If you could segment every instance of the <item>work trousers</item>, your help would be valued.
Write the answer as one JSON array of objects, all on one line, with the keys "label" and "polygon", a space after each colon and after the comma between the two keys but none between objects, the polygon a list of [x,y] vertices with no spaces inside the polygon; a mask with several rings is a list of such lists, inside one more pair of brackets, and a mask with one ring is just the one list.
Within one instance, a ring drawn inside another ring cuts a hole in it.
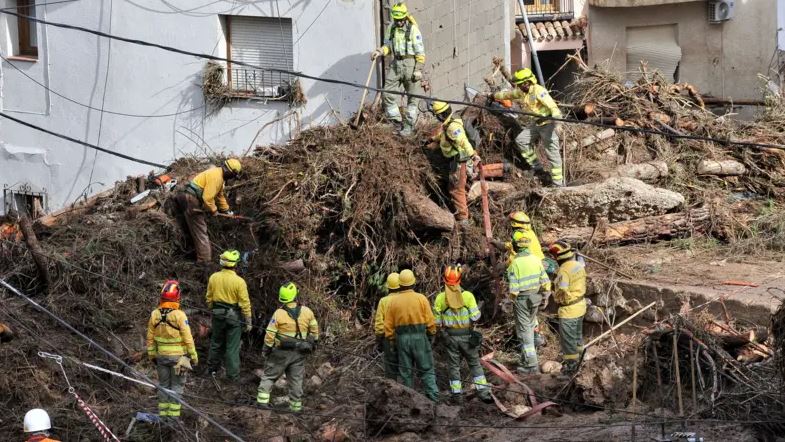
[{"label": "work trousers", "polygon": [[242,331],[242,325],[238,309],[214,307],[212,311],[211,340],[208,361],[209,371],[216,372],[220,367],[222,362],[225,362],[226,375],[229,380],[235,380],[239,377],[240,363],[240,351]]},{"label": "work trousers", "polygon": [[197,263],[209,263],[211,260],[211,247],[208,232],[206,214],[203,212],[202,205],[198,198],[192,194],[187,192],[179,192],[174,196],[175,208],[175,216],[178,224],[183,232],[185,240],[185,248],[187,252],[194,250],[196,254]]},{"label": "work trousers", "polygon": [[521,347],[521,367],[528,368],[538,368],[538,358],[534,338],[534,331],[537,321],[537,313],[543,296],[537,292],[531,291],[520,293],[515,299],[513,304],[516,323],[515,326],[516,334]]},{"label": "work trousers", "polygon": [[579,356],[582,349],[582,336],[583,322],[584,316],[566,319],[564,318],[559,318],[559,328],[561,349],[563,356],[563,361],[564,371],[569,372],[574,371],[577,367]]},{"label": "work trousers", "polygon": [[[180,357],[178,356],[173,357],[161,356],[156,357],[156,370],[160,387],[170,390],[176,393],[181,397],[183,393],[186,377],[185,373],[177,375],[174,368]],[[159,417],[179,418],[181,413],[181,404],[164,391],[158,390],[158,401]]]},{"label": "work trousers", "polygon": [[470,337],[468,334],[455,336],[448,333],[446,340],[446,347],[448,358],[448,372],[451,394],[460,394],[463,392],[460,369],[462,360],[465,359],[469,368],[472,378],[472,382],[481,398],[490,397],[490,391],[488,383],[485,377],[484,371],[480,363],[479,348],[470,344]]},{"label": "work trousers", "polygon": [[270,394],[275,383],[281,376],[285,374],[288,387],[289,402],[291,411],[298,412],[302,410],[303,382],[305,366],[305,355],[295,350],[283,350],[276,347],[267,358],[265,362],[264,372],[258,388],[257,398],[257,402],[261,404],[269,404],[270,400]]},{"label": "work trousers", "polygon": [[408,387],[413,388],[414,384],[413,379],[413,369],[418,373],[424,385],[425,395],[430,399],[434,401],[438,401],[438,388],[436,384],[436,378],[432,350],[429,338],[426,333],[416,332],[411,333],[396,333],[396,343],[398,356],[399,370],[399,376],[401,377],[402,383]]},{"label": "work trousers", "polygon": [[[385,91],[404,92],[410,94],[424,95],[420,81],[413,81],[412,78],[415,67],[415,62],[414,58],[406,58],[399,60],[393,60],[386,72],[386,77],[384,87]],[[403,122],[399,107],[400,96],[393,94],[383,93],[382,99],[386,115],[390,121]],[[406,117],[405,123],[412,128],[414,128],[418,115],[418,109],[419,99],[412,96],[407,96]]]},{"label": "work trousers", "polygon": [[[473,161],[458,162],[456,154],[450,164],[449,187],[449,192],[455,213],[455,217],[457,221],[468,220],[469,216],[467,200],[467,187],[468,175],[473,173]],[[466,167],[461,166],[466,165]]]},{"label": "work trousers", "polygon": [[385,377],[393,380],[397,380],[399,371],[397,350],[395,342],[385,339],[383,341],[383,357]]},{"label": "work trousers", "polygon": [[532,124],[523,128],[515,139],[516,145],[527,164],[536,169],[543,168],[537,156],[535,149],[536,144],[542,139],[546,156],[550,165],[550,175],[555,185],[563,185],[564,180],[563,175],[561,154],[559,137],[555,130],[555,123],[551,122],[543,125]]}]

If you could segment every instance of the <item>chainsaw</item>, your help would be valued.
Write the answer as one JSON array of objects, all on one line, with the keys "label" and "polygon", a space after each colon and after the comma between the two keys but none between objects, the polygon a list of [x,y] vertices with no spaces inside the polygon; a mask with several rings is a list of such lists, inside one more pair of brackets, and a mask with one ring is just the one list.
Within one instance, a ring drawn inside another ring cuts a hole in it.
[{"label": "chainsaw", "polygon": [[[501,102],[494,101],[491,95],[487,95],[487,100],[483,104],[487,110],[501,119],[507,124],[518,124],[518,114],[516,113],[511,100],[504,100]],[[480,91],[465,84],[464,89],[466,97],[469,102],[474,102],[475,98],[479,96],[482,97],[483,95]]]}]

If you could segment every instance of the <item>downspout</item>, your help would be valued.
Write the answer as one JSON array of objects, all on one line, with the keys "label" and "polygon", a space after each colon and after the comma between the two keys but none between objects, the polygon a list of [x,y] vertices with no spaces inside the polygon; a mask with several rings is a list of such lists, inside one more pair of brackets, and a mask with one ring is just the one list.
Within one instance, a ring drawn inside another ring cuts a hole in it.
[{"label": "downspout", "polygon": [[528,31],[529,36],[527,39],[532,56],[534,64],[536,74],[538,78],[539,83],[543,85],[545,84],[541,68],[539,61],[537,52],[534,46],[531,36],[530,25],[525,5],[523,4],[523,0],[517,0],[522,13],[526,27]]}]

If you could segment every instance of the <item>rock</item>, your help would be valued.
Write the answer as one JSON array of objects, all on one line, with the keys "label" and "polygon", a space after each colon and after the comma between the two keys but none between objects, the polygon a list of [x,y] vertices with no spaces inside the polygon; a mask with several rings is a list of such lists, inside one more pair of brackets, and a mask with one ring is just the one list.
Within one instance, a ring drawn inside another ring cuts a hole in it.
[{"label": "rock", "polygon": [[322,442],[341,442],[346,441],[348,437],[346,431],[334,423],[328,423],[323,426],[320,433]]},{"label": "rock", "polygon": [[277,380],[274,385],[274,388],[284,389],[284,391],[287,387],[287,382],[285,376],[286,375],[284,375]]},{"label": "rock", "polygon": [[440,418],[449,419],[447,420],[457,419],[461,409],[459,406],[451,406],[444,404],[440,404],[436,406],[436,416]]},{"label": "rock", "polygon": [[333,366],[328,362],[323,363],[318,369],[317,367],[317,372],[320,378],[324,380],[328,378],[335,370]]},{"label": "rock", "polygon": [[572,187],[546,189],[541,191],[540,212],[546,222],[560,227],[593,225],[602,219],[607,219],[608,223],[664,214],[680,207],[686,202],[683,195],[666,189],[656,188],[634,178],[618,177],[595,183]]},{"label": "rock", "polygon": [[412,389],[386,378],[377,377],[370,379],[367,383],[375,385],[376,395],[372,396],[366,404],[366,425],[368,434],[392,434],[409,432],[422,433],[430,426],[435,414],[435,404],[425,396]]},{"label": "rock", "polygon": [[623,370],[611,356],[603,354],[589,360],[584,358],[584,363],[575,382],[584,402],[591,405],[625,404],[629,396],[630,382]]},{"label": "rock", "polygon": [[522,415],[530,411],[531,407],[525,405],[519,404],[515,405],[510,408],[510,412],[513,414],[517,417]]},{"label": "rock", "polygon": [[605,317],[600,307],[593,305],[588,306],[587,311],[584,317],[584,321],[591,323],[605,323]]},{"label": "rock", "polygon": [[559,373],[562,368],[562,364],[556,361],[546,361],[541,364],[540,368],[542,373],[546,374]]},{"label": "rock", "polygon": [[314,375],[307,381],[306,386],[308,388],[313,389],[320,388],[323,384],[322,380],[319,376],[315,375]]}]

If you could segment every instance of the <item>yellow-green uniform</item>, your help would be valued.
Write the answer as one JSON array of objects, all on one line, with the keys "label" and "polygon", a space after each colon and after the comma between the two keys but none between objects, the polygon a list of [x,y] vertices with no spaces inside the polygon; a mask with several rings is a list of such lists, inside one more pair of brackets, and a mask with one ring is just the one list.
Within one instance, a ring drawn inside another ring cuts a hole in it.
[{"label": "yellow-green uniform", "polygon": [[[537,235],[531,227],[526,228],[516,228],[514,232],[517,231],[521,232],[525,238],[529,240],[529,253],[542,260],[545,258],[540,242]],[[517,255],[514,250],[511,242],[505,243],[505,247],[509,254],[508,257],[508,265],[511,264]]]},{"label": "yellow-green uniform", "polygon": [[[178,375],[174,368],[181,356],[189,356],[193,364],[198,363],[198,358],[188,320],[185,313],[179,309],[179,302],[162,302],[157,309],[152,312],[148,323],[146,340],[148,357],[156,362],[156,369],[161,387],[173,391],[178,395],[183,395],[186,373]],[[181,404],[164,391],[159,390],[158,395],[159,416],[164,417],[178,418],[181,413]]]},{"label": "yellow-green uniform", "polygon": [[435,335],[436,331],[435,319],[430,304],[425,296],[414,291],[410,288],[403,288],[390,302],[384,322],[385,336],[388,340],[394,340],[398,353],[399,375],[406,386],[413,388],[413,368],[417,369],[424,385],[426,396],[434,401],[438,401],[438,396],[432,350],[429,337]]},{"label": "yellow-green uniform", "polygon": [[229,380],[235,380],[239,377],[240,361],[239,355],[243,325],[251,323],[252,315],[248,291],[246,282],[231,269],[224,268],[210,276],[207,287],[206,302],[212,313],[211,340],[208,362],[210,372],[214,373],[218,371],[223,361],[226,368],[226,375]]},{"label": "yellow-green uniform", "polygon": [[480,397],[484,399],[490,398],[490,389],[480,362],[479,352],[481,341],[481,334],[473,330],[473,324],[480,319],[481,313],[477,305],[475,297],[471,292],[463,290],[460,286],[446,286],[444,291],[438,294],[435,299],[433,308],[436,326],[446,331],[445,344],[448,355],[448,371],[451,394],[459,394],[463,392],[460,369],[462,358],[466,361],[472,376],[472,382]]},{"label": "yellow-green uniform", "polygon": [[554,301],[559,305],[558,314],[560,325],[560,340],[564,363],[565,371],[569,372],[577,368],[577,364],[582,345],[582,330],[583,318],[588,307],[585,300],[586,286],[586,274],[585,265],[573,258],[561,263],[555,281]]},{"label": "yellow-green uniform", "polygon": [[541,259],[533,255],[526,249],[517,253],[515,258],[507,269],[507,277],[510,295],[513,300],[514,311],[516,319],[516,334],[522,347],[521,362],[521,368],[532,372],[538,370],[538,361],[534,339],[534,329],[536,325],[536,316],[543,294],[549,297],[551,289],[551,283],[544,269]]},{"label": "yellow-green uniform", "polygon": [[[404,92],[408,94],[423,95],[423,90],[419,80],[414,79],[415,72],[420,72],[425,62],[425,52],[422,34],[413,19],[409,18],[403,27],[396,26],[394,22],[385,30],[385,43],[382,49],[384,55],[391,55],[393,59],[386,72],[386,77],[384,87],[385,91]],[[383,102],[386,115],[389,120],[401,123],[410,130],[414,128],[418,115],[418,107],[419,99],[412,96],[407,96],[406,120],[403,121],[398,105],[399,95],[384,93]]]},{"label": "yellow-green uniform", "polygon": [[398,364],[397,351],[394,346],[394,342],[384,339],[384,321],[391,301],[397,292],[393,292],[379,299],[375,315],[374,326],[374,330],[376,337],[382,339],[382,343],[384,355],[384,366],[385,376],[390,379],[396,380],[398,375]]},{"label": "yellow-green uniform", "polygon": [[[552,181],[557,185],[564,184],[559,137],[555,130],[555,124],[553,120],[533,117],[523,117],[527,123],[516,139],[516,144],[522,156],[527,163],[536,170],[543,169],[537,157],[534,146],[539,140],[543,140],[545,153],[550,164],[550,172]],[[530,85],[528,93],[516,88],[510,91],[505,91],[494,94],[495,100],[512,100],[518,103],[523,111],[544,117],[562,118],[562,114],[556,103],[551,97],[546,88],[537,84]]]},{"label": "yellow-green uniform", "polygon": [[223,191],[224,185],[223,169],[219,167],[213,167],[198,174],[188,183],[183,191],[177,193],[174,197],[175,216],[180,227],[184,234],[187,250],[194,249],[198,263],[209,263],[211,259],[211,248],[208,233],[206,215],[229,211],[229,207]]},{"label": "yellow-green uniform", "polygon": [[449,117],[442,125],[439,137],[439,145],[444,157],[451,159],[449,179],[450,193],[456,216],[457,221],[467,220],[469,216],[466,195],[467,177],[472,175],[474,163],[470,160],[476,153],[467,136],[462,119]]},{"label": "yellow-green uniform", "polygon": [[[274,384],[285,373],[289,390],[290,411],[298,412],[302,410],[302,404],[304,369],[305,358],[312,350],[319,337],[319,330],[318,323],[312,310],[304,306],[300,306],[294,301],[276,310],[266,329],[264,346],[272,348],[272,352],[265,361],[264,373],[258,387],[257,402],[263,405],[268,405],[270,401],[270,393]],[[310,346],[310,350],[305,347]]]}]

